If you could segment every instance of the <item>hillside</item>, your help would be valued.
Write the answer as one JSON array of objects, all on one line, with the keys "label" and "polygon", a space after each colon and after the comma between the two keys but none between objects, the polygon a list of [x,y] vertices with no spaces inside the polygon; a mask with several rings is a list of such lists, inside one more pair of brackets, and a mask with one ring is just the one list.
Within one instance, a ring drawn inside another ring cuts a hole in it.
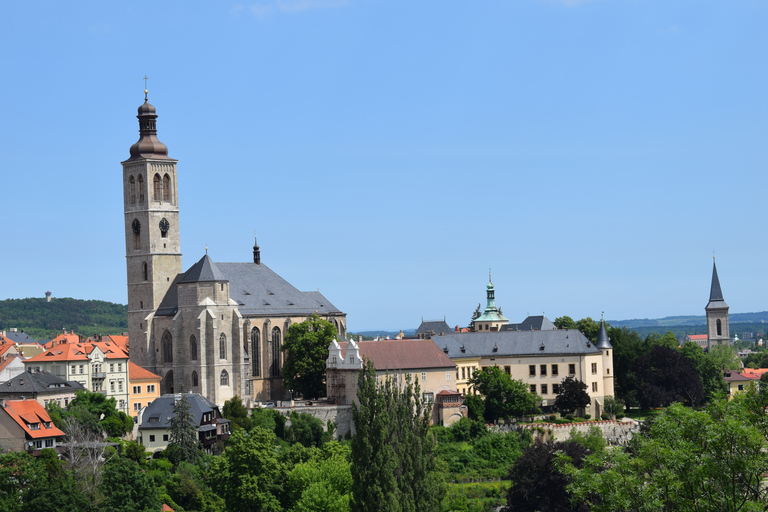
[{"label": "hillside", "polygon": [[127,331],[127,306],[98,300],[82,300],[70,298],[55,298],[49,303],[43,298],[28,298],[24,299],[8,299],[0,301],[0,330],[23,329],[31,338],[39,340],[49,340],[64,329],[86,336],[97,334],[120,334]]}]

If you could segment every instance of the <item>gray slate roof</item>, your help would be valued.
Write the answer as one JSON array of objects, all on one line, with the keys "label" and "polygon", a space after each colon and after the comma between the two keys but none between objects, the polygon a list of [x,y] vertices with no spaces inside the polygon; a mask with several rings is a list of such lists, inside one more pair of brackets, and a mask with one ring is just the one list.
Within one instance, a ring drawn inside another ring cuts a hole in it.
[{"label": "gray slate roof", "polygon": [[713,270],[709,303],[705,309],[727,308],[728,307],[724,300],[715,263],[713,261]]},{"label": "gray slate roof", "polygon": [[158,308],[156,316],[173,316],[178,310],[178,301],[177,288],[178,284],[208,281],[229,281],[230,297],[238,303],[240,313],[244,316],[298,316],[309,315],[315,312],[322,315],[343,313],[318,291],[301,292],[264,264],[246,263],[214,263],[207,255],[185,273],[177,276]]},{"label": "gray slate roof", "polygon": [[[177,398],[182,394],[166,394],[151,402],[143,413],[142,422],[139,429],[161,429],[169,428],[170,424],[170,419],[174,417],[173,408]],[[197,427],[202,422],[203,414],[211,412],[218,409],[214,403],[197,393],[183,394],[189,404],[191,413]],[[150,422],[151,418],[157,418],[158,422]]]},{"label": "gray slate roof", "polygon": [[444,320],[436,321],[422,321],[422,322],[415,334],[418,336],[420,334],[427,334],[431,331],[437,334],[444,333],[453,333],[454,331]]},{"label": "gray slate roof", "polygon": [[576,329],[567,330],[543,330],[457,333],[442,336],[433,340],[442,351],[448,350],[447,354],[452,359],[472,357],[489,357],[596,354],[600,353],[598,348]]},{"label": "gray slate roof", "polygon": [[545,316],[540,315],[536,316],[528,316],[521,324],[509,324],[501,326],[501,331],[546,330],[555,330],[556,326]]},{"label": "gray slate roof", "polygon": [[604,350],[613,348],[610,342],[610,338],[608,336],[606,326],[604,319],[602,319],[600,325],[596,345],[599,349]]},{"label": "gray slate roof", "polygon": [[86,389],[80,383],[73,381],[69,381],[45,371],[38,371],[33,373],[28,371],[20,374],[0,385],[0,393],[4,394],[9,393],[27,394],[36,393],[41,394],[54,393],[73,392]]},{"label": "gray slate roof", "polygon": [[48,340],[36,340],[32,339],[29,335],[22,331],[13,332],[9,331],[6,331],[5,338],[9,340],[17,343],[24,344],[43,343]]}]

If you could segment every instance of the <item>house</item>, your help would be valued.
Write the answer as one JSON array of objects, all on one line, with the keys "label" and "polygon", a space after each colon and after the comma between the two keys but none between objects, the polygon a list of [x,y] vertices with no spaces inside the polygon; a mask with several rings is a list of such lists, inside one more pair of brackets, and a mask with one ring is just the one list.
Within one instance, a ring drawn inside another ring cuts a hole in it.
[{"label": "house", "polygon": [[230,433],[230,421],[223,418],[217,405],[201,395],[196,393],[187,394],[166,394],[154,400],[139,413],[139,441],[148,451],[155,452],[163,450],[167,447],[170,441],[170,421],[174,416],[173,408],[176,402],[183,397],[188,401],[195,425],[198,429],[199,439],[204,449],[209,450],[217,441],[229,439]]},{"label": "house", "polygon": [[9,350],[0,356],[0,382],[6,381],[24,372],[25,370],[22,357],[18,353],[14,353]]},{"label": "house", "polygon": [[450,328],[445,320],[432,320],[424,321],[422,317],[422,321],[415,333],[415,337],[421,339],[430,338],[448,333],[454,332],[454,329]]},{"label": "house", "polygon": [[148,406],[151,402],[160,397],[160,383],[161,377],[140,367],[134,363],[129,361],[128,365],[129,371],[129,384],[130,392],[129,399],[130,415],[137,419],[139,411],[144,407]]},{"label": "house", "polygon": [[0,403],[9,400],[34,400],[44,407],[50,402],[56,402],[61,408],[66,408],[71,400],[73,400],[77,391],[81,391],[85,389],[79,382],[69,381],[43,370],[39,371],[31,368],[26,371],[4,383],[0,384]]},{"label": "house", "polygon": [[682,343],[692,342],[696,344],[700,347],[705,350],[708,348],[708,334],[686,334],[682,339]]},{"label": "house", "polygon": [[128,365],[129,355],[120,347],[110,341],[94,342],[81,342],[77,336],[64,334],[59,336],[47,344],[48,349],[42,353],[23,361],[26,369],[44,370],[65,380],[78,382],[86,389],[93,392],[103,392],[106,396],[115,398],[118,410],[129,413]]},{"label": "house", "polygon": [[41,448],[56,448],[64,433],[53,424],[50,417],[43,407],[36,400],[11,400],[5,402],[0,409],[0,450],[21,451],[28,451],[35,455],[39,455]]},{"label": "house", "polygon": [[[326,376],[327,396],[339,404],[350,404],[357,401],[357,386],[359,373],[363,366],[363,358],[369,359],[373,364],[378,378],[382,379],[389,375],[403,382],[406,374],[410,374],[414,383],[418,383],[421,392],[425,398],[432,401],[444,391],[449,392],[451,397],[459,396],[456,390],[456,366],[431,339],[407,339],[405,340],[385,340],[340,342],[334,339],[329,348],[329,356],[326,362]],[[445,407],[433,407],[432,418],[433,423],[441,423],[447,426],[462,418],[459,401],[457,408]]]}]

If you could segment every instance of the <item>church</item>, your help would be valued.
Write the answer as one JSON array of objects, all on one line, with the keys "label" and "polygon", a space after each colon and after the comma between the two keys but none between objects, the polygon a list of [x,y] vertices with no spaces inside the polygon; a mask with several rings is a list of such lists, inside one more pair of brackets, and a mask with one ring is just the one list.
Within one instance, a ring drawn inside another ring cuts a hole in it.
[{"label": "church", "polygon": [[287,399],[291,392],[283,387],[282,371],[285,355],[280,347],[291,323],[302,322],[314,314],[333,323],[342,339],[346,337],[346,316],[319,292],[301,292],[261,262],[260,247],[254,242],[252,263],[216,263],[206,254],[187,270],[183,272],[180,242],[177,161],[169,157],[167,147],[157,139],[156,110],[148,101],[145,89],[145,101],[138,109],[140,139],[130,147],[130,157],[123,162],[124,220],[126,252],[130,361],[162,377],[162,393],[197,392],[219,406],[235,395],[242,397],[248,406],[251,401]]}]

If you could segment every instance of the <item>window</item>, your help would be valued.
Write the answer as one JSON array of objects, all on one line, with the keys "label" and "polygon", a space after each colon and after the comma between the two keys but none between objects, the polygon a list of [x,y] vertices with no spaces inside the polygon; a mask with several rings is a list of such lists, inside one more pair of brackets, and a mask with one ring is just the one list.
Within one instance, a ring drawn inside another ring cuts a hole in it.
[{"label": "window", "polygon": [[423,398],[425,402],[429,403],[434,401],[434,394],[431,392],[427,392],[423,393]]},{"label": "window", "polygon": [[541,364],[540,367],[540,375],[542,376],[546,376],[547,374],[547,365],[545,364]]},{"label": "window", "polygon": [[598,392],[598,384],[597,382],[593,382],[592,385],[592,391],[594,392]]},{"label": "window", "polygon": [[251,329],[251,336],[252,376],[256,377],[260,377],[260,355],[261,351],[260,340],[260,332],[257,326]]},{"label": "window", "polygon": [[227,359],[226,334],[222,333],[221,332],[219,339],[219,345],[220,359]]},{"label": "window", "polygon": [[155,174],[153,181],[153,200],[159,202],[161,199],[161,180],[159,175]]},{"label": "window", "polygon": [[109,367],[110,374],[111,373],[115,372],[114,371],[114,364],[110,364]]},{"label": "window", "polygon": [[[148,281],[148,266],[146,262],[144,262],[143,265],[143,281]],[[143,301],[142,303],[142,310],[143,308]]]},{"label": "window", "polygon": [[169,440],[169,435],[167,434],[163,434],[163,441],[166,442]]},{"label": "window", "polygon": [[139,198],[139,202],[143,203],[144,201],[144,180],[142,175],[140,174],[138,177],[138,186]]},{"label": "window", "polygon": [[118,382],[118,392],[122,392],[123,390],[123,382],[124,381],[120,380]]},{"label": "window", "polygon": [[721,321],[722,320],[718,319],[716,321],[716,330],[717,336],[721,336],[722,334],[722,328]]},{"label": "window", "polygon": [[529,376],[535,376],[536,374],[536,365],[529,365]]},{"label": "window", "polygon": [[591,370],[593,375],[596,374],[597,374],[597,363],[593,363],[595,362],[591,363]]},{"label": "window", "polygon": [[45,442],[45,447],[49,448],[54,446],[54,440],[52,439],[46,439]]},{"label": "window", "polygon": [[166,330],[163,334],[161,343],[163,355],[163,363],[173,363],[173,349],[172,336],[169,331]]},{"label": "window", "polygon": [[422,372],[421,375],[421,380],[424,381],[426,380],[427,376],[426,372]]},{"label": "window", "polygon": [[196,338],[193,334],[190,338],[189,344],[190,348],[190,360],[194,361],[197,360],[197,343]]},{"label": "window", "polygon": [[552,393],[555,394],[559,394],[560,390],[560,385],[558,384],[553,384],[552,387]]},{"label": "window", "polygon": [[503,367],[506,374],[511,375],[511,366],[507,365]]},{"label": "window", "polygon": [[35,440],[34,442],[33,440],[34,446],[37,450],[38,449],[42,448],[42,440]]},{"label": "window", "polygon": [[193,387],[197,387],[199,385],[198,382],[198,375],[196,371],[193,371],[192,374],[192,385]]},{"label": "window", "polygon": [[136,394],[141,394],[141,386],[133,386],[133,393]]},{"label": "window", "polygon": [[154,384],[152,385],[147,385],[147,393],[154,393],[155,391],[155,386]]},{"label": "window", "polygon": [[544,395],[548,394],[548,385],[546,384],[541,384],[541,394]]},{"label": "window", "polygon": [[451,380],[451,373],[450,371],[446,371],[446,380],[449,381]]},{"label": "window", "polygon": [[743,391],[744,389],[744,385],[742,384],[738,384],[737,387],[739,391]]},{"label": "window", "polygon": [[84,365],[80,364],[82,365],[79,365],[79,374],[83,374],[84,372]]},{"label": "window", "polygon": [[536,384],[531,384],[530,387],[530,393],[535,394],[536,394]]},{"label": "window", "polygon": [[355,357],[354,356],[350,356],[349,358],[349,362],[352,364],[354,364],[355,361]]},{"label": "window", "polygon": [[170,201],[170,178],[168,174],[165,174],[163,178],[163,200],[166,201]]},{"label": "window", "polygon": [[150,442],[155,442],[155,435],[150,435],[149,438]]},{"label": "window", "polygon": [[280,376],[280,347],[281,335],[279,327],[274,327],[271,332],[271,356],[270,375],[275,376]]},{"label": "window", "polygon": [[115,383],[114,381],[110,381],[110,390],[111,392],[115,392]]},{"label": "window", "polygon": [[575,364],[570,364],[569,363],[568,368],[569,375],[575,375]]},{"label": "window", "polygon": [[129,179],[130,189],[130,202],[133,204],[137,203],[136,202],[135,178],[131,175]]},{"label": "window", "polygon": [[229,384],[229,378],[228,373],[226,370],[222,370],[221,374],[220,375],[220,385],[224,386],[228,386]]},{"label": "window", "polygon": [[462,379],[466,379],[466,372],[465,374],[466,367],[461,367],[461,377]]},{"label": "window", "polygon": [[135,411],[139,411],[141,408],[141,403],[136,402],[135,404],[134,402],[133,410]]},{"label": "window", "polygon": [[551,375],[554,376],[558,376],[559,370],[558,365],[556,364],[552,364],[551,367]]}]

